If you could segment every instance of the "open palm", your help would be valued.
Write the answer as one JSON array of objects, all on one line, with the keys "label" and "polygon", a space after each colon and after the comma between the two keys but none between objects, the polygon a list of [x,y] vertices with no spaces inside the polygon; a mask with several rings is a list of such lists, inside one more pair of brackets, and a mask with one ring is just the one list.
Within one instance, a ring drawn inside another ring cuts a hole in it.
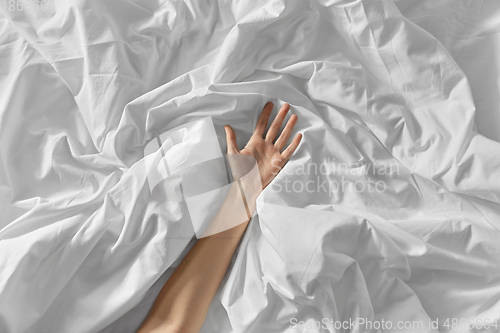
[{"label": "open palm", "polygon": [[264,107],[253,134],[246,146],[242,150],[238,150],[236,136],[233,130],[230,126],[225,126],[228,154],[242,154],[252,156],[257,162],[261,178],[263,189],[270,183],[293,154],[302,139],[302,135],[300,133],[295,136],[292,142],[287,148],[283,150],[284,146],[288,139],[298,119],[297,115],[292,115],[286,125],[279,137],[276,139],[282,124],[291,106],[287,102],[282,106],[278,114],[272,123],[266,135],[264,136],[268,121],[273,108],[273,103],[268,102]]}]

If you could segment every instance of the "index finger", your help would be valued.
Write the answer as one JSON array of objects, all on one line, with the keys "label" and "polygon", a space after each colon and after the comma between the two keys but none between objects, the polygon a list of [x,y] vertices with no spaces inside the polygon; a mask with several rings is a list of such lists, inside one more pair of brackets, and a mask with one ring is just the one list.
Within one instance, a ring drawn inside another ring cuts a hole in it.
[{"label": "index finger", "polygon": [[264,133],[267,126],[268,120],[273,108],[273,104],[272,102],[268,102],[264,107],[261,115],[257,123],[256,127],[254,131],[254,135],[258,135],[262,137]]}]

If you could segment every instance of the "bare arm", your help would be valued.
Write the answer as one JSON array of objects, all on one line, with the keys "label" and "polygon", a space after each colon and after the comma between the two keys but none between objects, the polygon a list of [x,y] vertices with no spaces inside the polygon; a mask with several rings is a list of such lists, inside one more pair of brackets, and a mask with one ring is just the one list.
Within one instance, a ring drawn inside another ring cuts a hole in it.
[{"label": "bare arm", "polygon": [[[137,333],[156,332],[168,333],[173,332],[198,332],[203,323],[210,304],[227,270],[233,255],[249,221],[249,220],[227,230],[199,239],[167,281],[158,296],[147,318],[139,329]],[[283,106],[273,122],[265,138],[263,136],[274,104],[267,103],[262,113],[252,137],[244,149],[238,151],[235,133],[229,126],[225,126],[228,149],[228,154],[240,154],[252,156],[257,162],[262,184],[262,189],[268,185],[288,160],[299,144],[302,137],[299,133],[287,148],[282,151],[297,120],[297,116],[293,114],[278,139],[274,142],[285,117],[290,107],[287,103]],[[230,189],[226,200],[214,220],[226,219],[232,214],[233,200],[242,200],[240,188],[234,182]],[[246,200],[250,202],[248,206],[254,209],[256,199],[259,193],[251,190]]]}]

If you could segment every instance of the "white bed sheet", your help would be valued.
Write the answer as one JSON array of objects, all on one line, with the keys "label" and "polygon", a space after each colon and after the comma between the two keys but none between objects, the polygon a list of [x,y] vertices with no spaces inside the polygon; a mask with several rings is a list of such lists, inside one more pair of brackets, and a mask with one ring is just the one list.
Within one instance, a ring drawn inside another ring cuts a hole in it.
[{"label": "white bed sheet", "polygon": [[446,49],[466,75],[470,84],[476,110],[475,123],[479,133],[493,140],[500,142],[500,11],[500,2],[493,0],[460,0],[456,1],[442,0],[437,1],[427,0],[412,1],[408,0],[398,0],[394,2],[406,18],[418,25],[434,36]]},{"label": "white bed sheet", "polygon": [[[363,318],[395,322],[439,320],[441,332],[447,318],[500,320],[500,161],[498,137],[498,86],[482,87],[483,82],[498,82],[496,48],[490,47],[487,55],[476,51],[478,36],[485,30],[481,46],[496,38],[498,11],[482,9],[487,1],[419,1],[417,6],[403,0],[311,1],[107,1],[49,1],[46,8],[0,9],[0,34],[0,332],[133,332],[140,324],[157,292],[191,243],[192,232],[186,211],[149,192],[143,167],[144,147],[156,134],[199,118],[212,116],[222,150],[224,146],[223,124],[233,125],[240,144],[248,140],[262,107],[269,99],[277,105],[287,101],[300,118],[297,128],[305,137],[294,157],[258,201],[258,217],[251,222],[231,269],[212,304],[203,332],[327,332],[333,329],[290,327],[291,320],[345,320]],[[388,186],[381,194],[355,191],[288,193],[285,182],[369,181],[366,171],[372,166],[398,166],[375,178]],[[333,162],[348,167],[343,173],[302,172],[305,167]],[[471,15],[476,25],[463,27]]]}]

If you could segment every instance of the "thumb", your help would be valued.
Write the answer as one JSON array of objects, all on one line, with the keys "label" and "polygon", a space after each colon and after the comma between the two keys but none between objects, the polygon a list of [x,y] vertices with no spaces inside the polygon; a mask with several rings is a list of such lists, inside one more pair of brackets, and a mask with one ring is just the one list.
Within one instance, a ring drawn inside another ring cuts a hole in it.
[{"label": "thumb", "polygon": [[228,125],[227,125],[223,128],[225,128],[227,145],[227,153],[230,154],[234,154],[239,153],[239,152],[237,144],[236,135],[233,129]]}]

